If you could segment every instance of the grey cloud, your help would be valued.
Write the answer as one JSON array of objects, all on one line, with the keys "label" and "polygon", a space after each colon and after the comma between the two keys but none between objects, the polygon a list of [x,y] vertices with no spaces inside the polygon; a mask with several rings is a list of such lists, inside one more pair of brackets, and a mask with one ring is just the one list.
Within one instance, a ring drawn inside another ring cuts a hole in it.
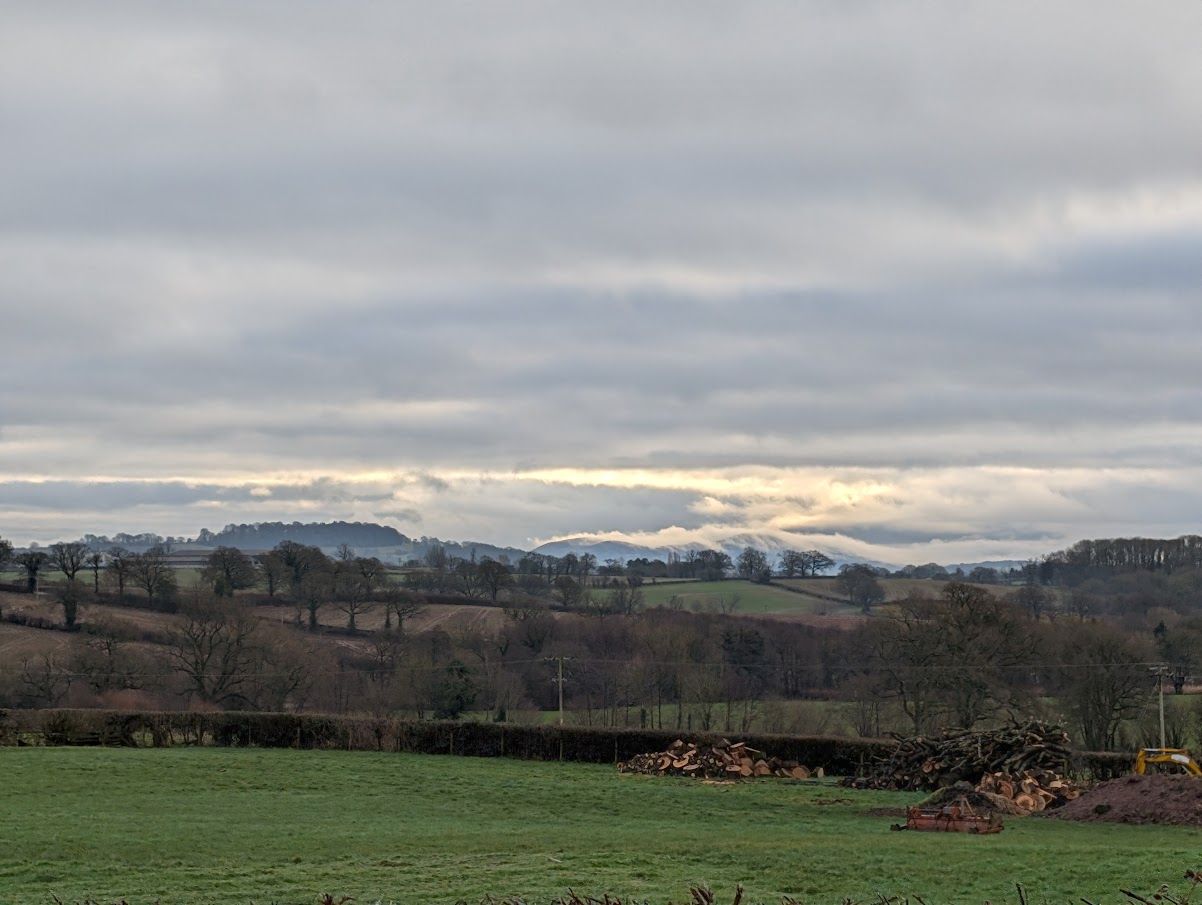
[{"label": "grey cloud", "polygon": [[1005,532],[989,535],[873,526],[824,524],[817,529],[818,533],[844,536],[875,546],[925,545],[935,541],[1005,544],[1017,541],[1042,543],[1050,553],[1060,538],[1055,534],[1043,531]]},{"label": "grey cloud", "polygon": [[232,486],[174,481],[96,481],[62,480],[0,482],[0,509],[131,509],[144,506],[181,507],[212,503],[227,505],[273,503],[314,502],[330,504],[350,502],[375,502],[392,498],[392,491],[351,485],[329,478],[320,478],[306,483],[273,485],[266,494],[261,483]]},{"label": "grey cloud", "polygon": [[[612,4],[594,16],[562,4],[353,6],[216,3],[185,7],[130,2],[12,9],[0,40],[0,190],[0,296],[6,340],[0,378],[0,522],[13,534],[125,512],[168,522],[171,507],[210,507],[221,516],[419,511],[431,531],[515,542],[562,533],[744,527],[739,504],[718,517],[698,514],[701,489],[650,492],[499,481],[468,490],[443,472],[508,474],[535,466],[697,468],[749,465],[926,469],[1004,466],[1050,469],[1155,469],[1182,476],[1202,463],[1199,272],[1202,248],[1202,132],[1196,46],[1202,10],[1142,10],[1138,29],[1127,12],[1086,3],[986,5],[777,3],[738,7]],[[839,521],[866,543],[1034,543],[1038,535],[1179,526],[1188,512],[1137,485],[1103,499],[1093,486],[1065,494],[1081,511],[1046,528],[1011,512],[983,512],[951,528],[909,498],[889,525]],[[253,497],[254,475],[302,474]],[[384,471],[408,474],[390,483],[344,477]]]},{"label": "grey cloud", "polygon": [[374,512],[374,517],[381,520],[391,521],[400,523],[404,525],[419,525],[422,521],[422,517],[419,511],[409,508],[397,509],[381,510]]},{"label": "grey cloud", "polygon": [[419,473],[414,477],[419,483],[432,490],[440,492],[448,490],[451,486],[450,482],[429,473]]}]

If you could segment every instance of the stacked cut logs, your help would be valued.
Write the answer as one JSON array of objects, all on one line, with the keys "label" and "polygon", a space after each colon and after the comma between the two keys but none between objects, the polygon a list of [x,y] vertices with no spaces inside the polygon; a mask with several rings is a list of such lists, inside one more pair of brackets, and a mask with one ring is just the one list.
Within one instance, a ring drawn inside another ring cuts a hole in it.
[{"label": "stacked cut logs", "polygon": [[813,775],[822,776],[822,769],[813,772],[798,762],[771,757],[740,742],[733,743],[723,740],[714,745],[689,743],[678,739],[665,751],[637,755],[618,765],[619,772],[655,775],[675,775],[711,779],[736,779],[771,776],[784,778],[805,779]]},{"label": "stacked cut logs", "polygon": [[890,755],[868,766],[865,776],[848,779],[845,784],[860,788],[911,790],[932,790],[953,785],[960,780],[976,784],[985,774],[1000,773],[1015,775],[1038,772],[1065,773],[1071,754],[1068,737],[1062,728],[1039,721],[1033,722],[990,731],[947,731],[937,738],[895,736],[897,744]]},{"label": "stacked cut logs", "polygon": [[1058,773],[1044,770],[1034,770],[1016,775],[1004,772],[986,773],[975,787],[977,791],[1000,796],[1012,802],[1024,811],[1033,812],[1056,808],[1079,797],[1083,789]]}]

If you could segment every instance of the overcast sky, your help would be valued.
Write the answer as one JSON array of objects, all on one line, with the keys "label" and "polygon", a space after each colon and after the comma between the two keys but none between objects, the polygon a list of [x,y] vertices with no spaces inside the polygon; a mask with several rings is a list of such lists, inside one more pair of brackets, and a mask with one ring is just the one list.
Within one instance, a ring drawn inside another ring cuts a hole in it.
[{"label": "overcast sky", "polygon": [[739,534],[897,563],[1028,557],[1089,536],[1202,531],[1202,4],[953,2],[311,4],[289,3],[3,3],[0,17],[0,535],[22,542],[125,530],[186,534],[239,521],[352,519],[388,522],[405,533],[528,545],[586,533],[649,543],[714,542]]}]

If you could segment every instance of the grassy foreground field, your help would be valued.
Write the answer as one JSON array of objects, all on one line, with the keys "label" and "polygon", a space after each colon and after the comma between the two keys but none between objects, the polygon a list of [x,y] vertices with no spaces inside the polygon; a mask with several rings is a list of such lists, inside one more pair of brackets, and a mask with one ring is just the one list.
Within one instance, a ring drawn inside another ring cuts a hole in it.
[{"label": "grassy foreground field", "polygon": [[145,749],[0,749],[4,825],[0,859],[0,902],[127,898],[132,905],[144,903],[249,902],[312,903],[322,891],[367,902],[445,902],[518,892],[543,900],[570,887],[582,892],[608,890],[662,901],[685,898],[689,884],[707,882],[725,895],[743,881],[755,902],[787,893],[817,904],[882,892],[919,893],[929,902],[1014,901],[1014,882],[1026,884],[1036,901],[1119,900],[1119,886],[1147,891],[1197,865],[1202,833],[1182,829],[1064,824],[1042,819],[1013,820],[999,837],[889,832],[893,817],[872,815],[872,809],[901,807],[913,795],[847,792],[835,786],[768,781],[714,787],[687,780],[619,776],[609,767],[424,756],[279,750]]}]

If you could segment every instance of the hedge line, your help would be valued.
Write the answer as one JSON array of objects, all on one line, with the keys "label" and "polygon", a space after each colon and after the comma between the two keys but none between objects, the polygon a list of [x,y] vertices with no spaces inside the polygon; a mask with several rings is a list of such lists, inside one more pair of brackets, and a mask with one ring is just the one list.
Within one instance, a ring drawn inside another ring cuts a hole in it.
[{"label": "hedge line", "polygon": [[[570,727],[474,722],[416,721],[278,713],[224,712],[129,712],[98,710],[14,710],[0,716],[0,740],[12,744],[24,740],[53,745],[166,746],[179,745],[246,746],[391,751],[599,763],[612,763],[645,752],[663,749],[682,734],[675,731]],[[738,738],[773,755],[821,767],[834,774],[852,773],[888,750],[892,743],[879,740],[739,734]],[[715,733],[687,733],[687,739],[711,744],[723,737]]]},{"label": "hedge line", "polygon": [[[701,743],[713,743],[723,737],[716,733],[680,733],[664,730],[570,727],[474,722],[420,721],[282,713],[226,712],[130,712],[103,710],[0,710],[0,744],[96,745],[170,747],[175,745],[363,750],[600,763],[614,763],[640,753],[662,750],[679,736]],[[874,759],[888,755],[894,743],[889,740],[754,734],[737,736],[751,746],[781,758],[795,760],[834,775],[858,774]],[[1073,768],[1101,780],[1130,772],[1133,757],[1118,753],[1080,753]]]}]

